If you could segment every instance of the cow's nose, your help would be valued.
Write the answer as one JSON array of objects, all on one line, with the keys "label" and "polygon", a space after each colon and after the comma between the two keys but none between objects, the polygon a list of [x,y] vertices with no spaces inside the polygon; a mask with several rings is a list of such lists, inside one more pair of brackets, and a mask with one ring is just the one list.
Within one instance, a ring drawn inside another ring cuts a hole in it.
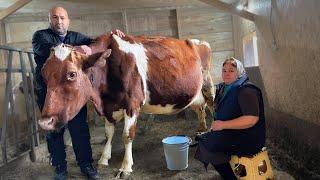
[{"label": "cow's nose", "polygon": [[38,123],[42,129],[47,130],[53,130],[55,129],[54,125],[55,127],[56,118],[54,116],[50,116],[52,117],[43,118],[38,121]]}]

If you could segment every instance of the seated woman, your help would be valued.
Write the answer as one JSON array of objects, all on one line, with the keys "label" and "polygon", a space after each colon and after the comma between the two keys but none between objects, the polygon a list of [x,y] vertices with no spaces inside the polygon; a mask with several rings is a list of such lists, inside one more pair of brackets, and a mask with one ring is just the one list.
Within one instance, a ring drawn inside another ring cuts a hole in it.
[{"label": "seated woman", "polygon": [[261,91],[258,87],[249,82],[243,66],[241,62],[233,58],[224,60],[222,74],[223,83],[217,85],[215,101],[216,109],[214,115],[215,120],[211,123],[211,130],[212,131],[198,137],[198,146],[196,151],[195,158],[204,163],[206,168],[211,163],[224,179],[236,179],[229,162],[231,155],[246,156],[250,156],[256,154],[264,147],[265,141],[265,125],[264,106]]}]

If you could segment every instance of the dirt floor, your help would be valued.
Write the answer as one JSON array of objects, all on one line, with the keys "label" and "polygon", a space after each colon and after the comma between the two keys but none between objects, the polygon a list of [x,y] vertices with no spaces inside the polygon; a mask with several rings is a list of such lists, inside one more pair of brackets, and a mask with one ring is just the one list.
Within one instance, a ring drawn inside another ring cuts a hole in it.
[{"label": "dirt floor", "polygon": [[[167,169],[164,155],[163,146],[161,140],[168,136],[182,134],[193,137],[198,125],[195,115],[190,112],[186,114],[188,118],[178,118],[175,116],[156,116],[155,120],[149,121],[145,120],[147,116],[142,117],[138,124],[141,127],[138,132],[133,144],[133,158],[134,162],[133,169],[133,173],[127,178],[135,180],[152,179],[167,179],[182,180],[221,179],[217,172],[210,165],[207,172],[204,168],[203,165],[193,158],[195,150],[194,148],[189,148],[189,165],[186,170],[178,171],[171,171]],[[43,154],[38,154],[38,160],[34,163],[17,163],[14,167],[6,168],[6,170],[1,172],[0,179],[22,179],[39,180],[52,179],[53,175],[53,168],[49,165],[46,150],[45,150]],[[121,164],[124,153],[124,147],[121,138],[123,123],[116,124],[116,133],[114,137],[112,153],[112,157],[107,168],[99,169],[101,179],[114,179],[114,176]],[[101,121],[97,126],[91,128],[91,140],[93,151],[94,164],[96,167],[104,146],[103,142],[105,138],[103,124]],[[79,168],[77,167],[73,151],[71,146],[67,146],[69,179],[85,179],[81,174]],[[279,162],[276,161],[271,154],[271,161],[275,174],[275,179],[286,180],[295,179],[291,176],[278,168]],[[42,149],[46,149],[44,145]]]}]

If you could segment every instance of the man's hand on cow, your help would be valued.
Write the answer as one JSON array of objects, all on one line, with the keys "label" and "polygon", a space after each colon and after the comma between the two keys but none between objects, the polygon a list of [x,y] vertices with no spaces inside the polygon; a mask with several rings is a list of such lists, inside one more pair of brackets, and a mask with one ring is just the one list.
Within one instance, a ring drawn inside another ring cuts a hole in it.
[{"label": "man's hand on cow", "polygon": [[115,34],[121,38],[126,36],[125,35],[122,31],[121,31],[118,29],[114,29],[116,30],[113,30],[112,29],[111,34]]},{"label": "man's hand on cow", "polygon": [[86,45],[82,45],[80,46],[76,46],[74,47],[75,51],[82,53],[86,55],[91,55],[92,53],[92,52],[91,48]]},{"label": "man's hand on cow", "polygon": [[226,122],[219,120],[214,120],[211,125],[211,128],[210,129],[214,131],[219,131],[224,129],[224,123]]}]

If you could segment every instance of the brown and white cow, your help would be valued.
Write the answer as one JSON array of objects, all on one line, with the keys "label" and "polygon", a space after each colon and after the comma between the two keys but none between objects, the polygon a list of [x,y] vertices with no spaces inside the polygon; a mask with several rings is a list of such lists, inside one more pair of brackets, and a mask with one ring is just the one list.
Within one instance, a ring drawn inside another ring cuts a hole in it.
[{"label": "brown and white cow", "polygon": [[91,45],[93,55],[87,56],[76,51],[71,47],[63,44],[53,48],[51,54],[43,68],[42,73],[48,88],[45,103],[39,124],[43,129],[50,130],[59,129],[75,116],[89,99],[93,102],[98,113],[107,119],[105,125],[107,140],[103,153],[99,161],[99,165],[108,165],[108,161],[111,157],[111,143],[114,132],[114,124],[124,118],[123,140],[125,145],[125,155],[118,175],[131,174],[133,165],[132,150],[132,144],[135,134],[137,119],[140,112],[155,114],[170,114],[177,113],[190,106],[197,112],[200,123],[199,131],[205,131],[207,128],[205,120],[205,108],[207,104],[212,111],[214,92],[210,72],[211,51],[208,43],[197,40],[179,40],[171,38],[161,37],[126,36],[122,39],[115,35],[106,34],[97,38],[95,43]]}]

